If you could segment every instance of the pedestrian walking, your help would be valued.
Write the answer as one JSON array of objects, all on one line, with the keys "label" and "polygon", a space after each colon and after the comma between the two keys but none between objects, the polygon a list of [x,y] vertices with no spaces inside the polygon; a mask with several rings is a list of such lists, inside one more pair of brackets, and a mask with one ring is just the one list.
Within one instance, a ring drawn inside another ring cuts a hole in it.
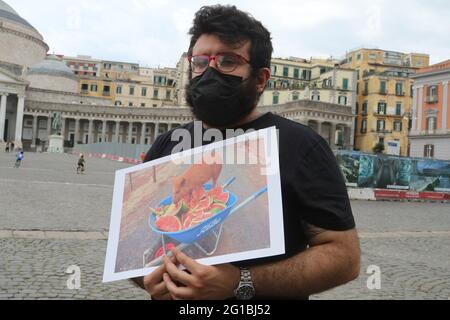
[{"label": "pedestrian walking", "polygon": [[77,174],[84,174],[85,170],[85,161],[84,156],[82,153],[79,159],[78,158]]},{"label": "pedestrian walking", "polygon": [[15,169],[16,168],[20,168],[22,162],[24,158],[24,152],[20,150],[16,155]]}]

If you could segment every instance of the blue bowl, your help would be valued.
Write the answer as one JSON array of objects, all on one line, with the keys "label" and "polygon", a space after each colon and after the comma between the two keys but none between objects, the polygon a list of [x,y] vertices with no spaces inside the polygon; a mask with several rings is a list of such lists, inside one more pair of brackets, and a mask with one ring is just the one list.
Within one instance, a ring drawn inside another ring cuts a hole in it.
[{"label": "blue bowl", "polygon": [[[226,203],[227,207],[222,211],[218,213],[194,227],[176,232],[166,232],[159,230],[156,226],[156,216],[152,213],[150,214],[149,221],[149,225],[152,230],[157,233],[163,235],[167,236],[181,243],[189,244],[199,240],[204,237],[208,235],[211,230],[225,221],[228,217],[230,213],[233,206],[237,203],[238,199],[236,195],[229,191],[224,190],[230,194],[227,204]],[[160,202],[159,207],[169,205],[173,202],[172,200],[172,196],[171,196]],[[204,187],[206,191],[210,191],[212,188],[212,184],[205,184]]]}]

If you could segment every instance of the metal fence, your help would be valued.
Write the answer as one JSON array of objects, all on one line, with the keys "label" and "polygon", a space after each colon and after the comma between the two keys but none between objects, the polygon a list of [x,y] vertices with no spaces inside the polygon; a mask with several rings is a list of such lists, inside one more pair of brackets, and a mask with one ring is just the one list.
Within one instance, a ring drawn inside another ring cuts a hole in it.
[{"label": "metal fence", "polygon": [[140,159],[141,152],[147,153],[152,145],[129,144],[117,143],[96,143],[94,144],[82,144],[76,145],[73,149],[74,151],[84,153],[89,153],[104,154],[127,158]]}]

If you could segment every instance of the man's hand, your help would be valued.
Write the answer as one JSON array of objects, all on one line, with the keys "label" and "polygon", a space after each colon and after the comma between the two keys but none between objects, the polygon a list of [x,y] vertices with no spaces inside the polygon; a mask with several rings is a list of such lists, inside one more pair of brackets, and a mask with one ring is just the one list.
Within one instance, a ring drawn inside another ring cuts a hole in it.
[{"label": "man's hand", "polygon": [[[151,274],[143,278],[143,284],[145,289],[150,295],[153,300],[171,300],[171,296],[169,292],[163,279],[163,274],[167,272],[165,265],[162,265]],[[172,257],[173,261],[176,260]]]},{"label": "man's hand", "polygon": [[[240,279],[240,269],[230,264],[226,264],[217,266],[203,266],[176,249],[175,248],[172,252],[175,258],[175,262],[166,257],[164,261],[164,267],[167,272],[163,272],[164,283],[172,298],[176,300],[221,300],[234,297],[234,291],[238,286]],[[179,270],[177,265],[181,265],[185,267],[185,271]]]}]

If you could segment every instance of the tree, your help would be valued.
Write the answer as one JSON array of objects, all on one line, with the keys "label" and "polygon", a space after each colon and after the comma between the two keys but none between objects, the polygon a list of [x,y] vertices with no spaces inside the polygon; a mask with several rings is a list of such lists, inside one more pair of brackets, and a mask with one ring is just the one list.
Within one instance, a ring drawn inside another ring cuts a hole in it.
[{"label": "tree", "polygon": [[383,143],[379,142],[378,142],[373,149],[373,152],[376,154],[383,153],[383,152],[385,149],[385,147]]}]

